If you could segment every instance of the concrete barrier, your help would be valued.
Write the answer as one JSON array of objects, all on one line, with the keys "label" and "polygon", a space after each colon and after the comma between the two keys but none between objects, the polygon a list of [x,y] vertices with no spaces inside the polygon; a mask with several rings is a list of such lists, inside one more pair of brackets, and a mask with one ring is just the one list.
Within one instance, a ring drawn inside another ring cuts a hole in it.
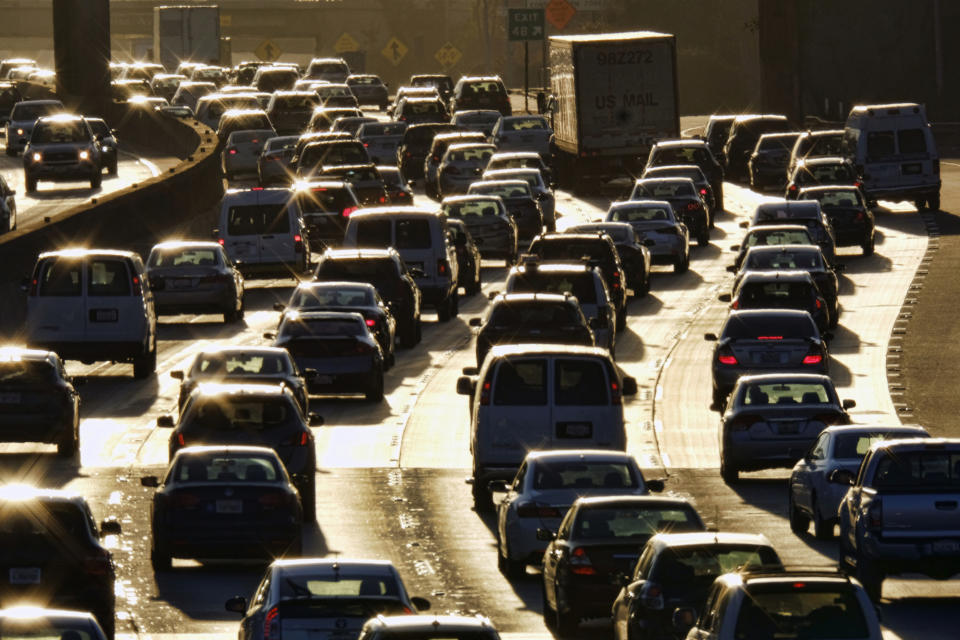
[{"label": "concrete barrier", "polygon": [[119,104],[111,118],[121,140],[182,158],[181,162],[166,173],[104,196],[93,194],[89,202],[62,212],[43,228],[26,231],[17,231],[0,237],[0,262],[3,266],[0,283],[0,339],[17,341],[25,315],[25,295],[19,290],[22,279],[30,275],[38,254],[44,251],[71,246],[131,249],[144,255],[155,242],[196,227],[196,216],[205,214],[223,195],[223,184],[219,174],[219,157],[216,153],[217,139],[206,127],[192,120],[181,120],[147,109],[131,109]]}]

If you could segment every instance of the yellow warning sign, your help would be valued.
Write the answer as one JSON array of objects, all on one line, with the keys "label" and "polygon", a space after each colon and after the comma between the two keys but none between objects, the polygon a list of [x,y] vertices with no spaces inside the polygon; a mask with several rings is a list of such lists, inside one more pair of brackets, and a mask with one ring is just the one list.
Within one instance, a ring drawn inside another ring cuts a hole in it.
[{"label": "yellow warning sign", "polygon": [[381,52],[383,56],[395,66],[399,64],[408,52],[408,47],[396,37],[392,37]]},{"label": "yellow warning sign", "polygon": [[274,61],[278,59],[282,52],[278,46],[268,39],[259,44],[254,51],[255,54],[259,59],[267,61]]},{"label": "yellow warning sign", "polygon": [[462,53],[456,46],[449,42],[448,42],[435,52],[434,58],[443,66],[445,70],[450,68],[457,64],[462,57]]},{"label": "yellow warning sign", "polygon": [[350,52],[359,50],[359,44],[350,33],[344,32],[338,39],[334,45],[334,51],[338,53]]}]

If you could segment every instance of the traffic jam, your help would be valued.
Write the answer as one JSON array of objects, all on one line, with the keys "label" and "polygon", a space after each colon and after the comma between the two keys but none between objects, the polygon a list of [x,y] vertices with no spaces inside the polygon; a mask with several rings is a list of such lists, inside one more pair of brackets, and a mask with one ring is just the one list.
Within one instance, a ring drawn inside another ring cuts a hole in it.
[{"label": "traffic jam", "polygon": [[[934,438],[921,426],[878,421],[846,391],[832,349],[854,310],[846,272],[883,249],[880,217],[891,202],[929,212],[940,209],[940,158],[922,103],[856,104],[844,121],[814,130],[776,114],[716,113],[681,131],[674,36],[653,31],[550,37],[551,85],[533,110],[496,75],[419,74],[395,89],[339,58],[316,57],[309,63],[246,61],[229,68],[183,60],[174,69],[154,62],[112,62],[113,91],[168,118],[196,120],[215,132],[225,192],[202,235],[168,238],[142,254],[133,246],[63,247],[41,253],[22,286],[27,312],[20,343],[0,347],[0,442],[53,445],[58,465],[78,465],[91,431],[85,391],[107,382],[120,396],[153,387],[172,390],[161,411],[125,404],[124,419],[145,421],[164,458],[159,466],[129,464],[123,472],[143,497],[136,540],[103,501],[27,473],[0,491],[0,637],[104,640],[140,633],[123,610],[127,568],[115,556],[120,548],[148,564],[157,585],[242,560],[238,585],[206,583],[229,630],[243,640],[498,639],[510,618],[417,592],[410,569],[378,554],[317,553],[316,537],[332,521],[349,518],[352,496],[323,494],[329,459],[353,454],[333,433],[340,415],[376,426],[395,410],[397,381],[425,377],[440,364],[416,355],[435,346],[462,366],[442,377],[445,393],[428,421],[462,421],[466,508],[488,527],[501,581],[535,594],[522,606],[543,619],[539,637],[642,639],[881,639],[884,581],[907,573],[941,581],[960,573],[960,440]],[[777,482],[781,530],[718,528],[715,511],[664,476],[669,463],[637,456],[640,433],[630,407],[653,396],[640,365],[638,322],[656,323],[651,297],[674,288],[710,261],[723,275],[709,302],[725,309],[720,324],[695,336],[705,354],[695,366],[710,383],[701,407],[714,421],[702,446],[720,461],[708,473],[736,493],[756,481]],[[93,189],[118,170],[115,134],[104,121],[69,112],[53,100],[20,100],[8,105],[6,155],[21,156],[27,193],[46,181],[87,181]],[[788,537],[827,543],[831,565],[795,566],[781,550]],[[196,329],[168,368],[163,344],[182,326]],[[440,348],[438,333],[457,325],[468,337]],[[2,213],[14,230],[17,210],[11,193]],[[405,419],[417,421],[418,396],[410,392]],[[356,433],[351,448],[384,446]],[[109,381],[97,381],[96,363],[111,366]],[[426,445],[442,458],[446,439]]]}]

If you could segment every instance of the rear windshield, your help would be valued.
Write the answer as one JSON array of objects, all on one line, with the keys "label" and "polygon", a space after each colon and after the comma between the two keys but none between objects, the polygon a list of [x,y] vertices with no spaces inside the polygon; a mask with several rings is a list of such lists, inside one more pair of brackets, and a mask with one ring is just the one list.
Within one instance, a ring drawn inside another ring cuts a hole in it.
[{"label": "rear windshield", "polygon": [[192,454],[181,458],[169,479],[178,482],[274,482],[283,480],[282,474],[273,459],[265,456],[241,455],[226,456],[214,454]]},{"label": "rear windshield", "polygon": [[456,126],[451,124],[438,124],[434,126],[424,126],[412,127],[406,130],[404,137],[403,144],[414,149],[426,149],[431,143],[433,138],[437,133],[453,131],[456,130]]},{"label": "rear windshield", "polygon": [[[400,596],[396,580],[391,575],[377,574],[362,575],[351,572],[347,575],[336,574],[303,576],[291,575],[288,573],[279,583],[280,599],[316,597],[317,598],[360,596],[371,597]],[[355,615],[345,611],[337,610],[335,617]],[[337,607],[344,603],[349,605],[350,601],[343,602],[338,600]]]},{"label": "rear windshield", "polygon": [[388,136],[399,136],[403,135],[407,125],[402,123],[376,124],[367,123],[363,127],[361,133],[361,137]]},{"label": "rear windshield", "polygon": [[0,543],[7,549],[16,549],[19,544],[23,544],[25,537],[39,537],[62,544],[79,538],[85,540],[90,537],[92,527],[87,515],[82,508],[69,503],[54,501],[45,501],[38,503],[30,500],[23,502],[4,501],[0,506]]},{"label": "rear windshield", "polygon": [[269,234],[274,233],[286,233],[290,231],[289,210],[285,203],[273,204],[245,205],[229,207],[228,216],[227,233],[232,236]]},{"label": "rear windshield", "polygon": [[[696,164],[701,165],[709,162],[710,154],[706,149],[700,148],[669,147],[658,149],[657,150],[653,160],[654,165]],[[726,139],[725,132],[721,139]]]},{"label": "rear windshield", "polygon": [[751,231],[746,237],[744,241],[744,246],[748,247],[757,246],[763,246],[801,244],[813,244],[810,234],[805,230],[796,229],[798,230],[779,230],[767,233],[761,230]]},{"label": "rear windshield", "polygon": [[371,281],[392,279],[397,276],[397,267],[391,258],[368,258],[366,259],[334,260],[325,260],[320,263],[317,274],[318,278],[333,280],[352,280]]},{"label": "rear windshield", "polygon": [[312,112],[313,108],[319,104],[319,99],[313,95],[307,96],[279,96],[275,98],[273,107],[275,110],[292,111],[308,111]]},{"label": "rear windshield", "polygon": [[742,339],[768,339],[772,340],[815,337],[818,333],[811,317],[807,315],[754,313],[756,314],[730,316],[723,330],[723,338]]},{"label": "rear windshield", "polygon": [[836,134],[814,135],[805,138],[798,149],[798,156],[803,157],[835,156],[843,154],[843,133]]},{"label": "rear windshield", "polygon": [[701,531],[703,527],[692,508],[672,505],[658,505],[626,506],[613,506],[596,507],[581,509],[577,515],[573,536],[577,539],[603,539],[644,540],[657,533]]},{"label": "rear windshield", "polygon": [[339,97],[352,96],[352,93],[347,86],[333,85],[322,85],[317,87],[316,92],[320,97],[322,99],[326,99],[332,97]]},{"label": "rear windshield", "polygon": [[672,592],[694,590],[699,586],[707,584],[720,575],[736,571],[744,567],[781,567],[780,559],[770,547],[707,544],[702,546],[680,546],[669,548],[659,557],[653,567],[648,579],[662,584]]},{"label": "rear windshield", "polygon": [[501,118],[499,112],[485,113],[487,112],[474,112],[470,113],[464,113],[458,114],[455,118],[456,122],[461,125],[483,125],[497,123],[495,122]]},{"label": "rear windshield", "polygon": [[960,491],[960,451],[934,450],[884,452],[875,472],[873,486],[879,489],[903,490],[920,489],[941,489],[952,492]]},{"label": "rear windshield", "polygon": [[556,303],[546,304],[534,302],[511,302],[497,305],[492,311],[489,321],[490,326],[499,328],[512,327],[520,325],[529,327],[546,326],[560,326],[580,323],[576,309],[567,303]]},{"label": "rear windshield", "polygon": [[688,178],[696,182],[704,182],[704,177],[701,171],[696,168],[692,169],[678,168],[657,168],[648,169],[646,177],[681,177]]},{"label": "rear windshield", "polygon": [[522,118],[513,118],[505,119],[501,126],[501,130],[512,131],[521,131],[544,130],[549,128],[544,118],[538,117],[524,117]]},{"label": "rear windshield", "polygon": [[555,404],[563,406],[595,406],[608,405],[610,400],[604,365],[601,361],[590,359],[558,359],[555,363],[555,381],[554,388]]},{"label": "rear windshield", "polygon": [[362,164],[370,161],[360,141],[347,140],[347,141],[323,143],[313,143],[317,146],[308,146],[304,151],[300,160],[301,165],[322,164],[334,165],[341,164]]},{"label": "rear windshield", "polygon": [[357,205],[356,200],[346,188],[317,188],[315,189],[308,189],[298,192],[297,197],[299,205],[305,216],[314,213],[342,212],[346,208]]},{"label": "rear windshield", "polygon": [[493,154],[494,150],[492,148],[485,147],[481,148],[459,149],[448,151],[446,159],[449,162],[459,162],[485,164]]},{"label": "rear windshield", "polygon": [[467,201],[444,204],[442,208],[444,213],[449,217],[461,219],[472,217],[492,217],[502,215],[501,209],[499,203],[488,201]]},{"label": "rear windshield", "polygon": [[264,151],[289,150],[295,148],[298,138],[297,136],[284,136],[282,137],[275,137],[268,139],[264,146]]},{"label": "rear windshield", "polygon": [[230,134],[229,139],[229,144],[262,144],[275,133],[271,130],[243,130],[241,131],[236,131]]},{"label": "rear windshield", "polygon": [[[818,207],[814,206],[792,206],[788,203],[781,206],[773,206],[758,208],[755,219],[760,222],[779,221],[779,224],[804,224],[807,219],[818,219]],[[805,204],[801,202],[796,204]]]},{"label": "rear windshield", "polygon": [[279,334],[283,337],[293,338],[315,336],[359,336],[365,333],[364,325],[358,320],[347,318],[299,319],[284,322]]},{"label": "rear windshield", "polygon": [[87,121],[91,129],[95,135],[101,136],[110,135],[110,130],[108,126],[105,121],[101,120],[92,119],[88,119]]},{"label": "rear windshield", "polygon": [[182,427],[183,431],[239,431],[256,432],[265,431],[279,427],[300,424],[298,409],[285,397],[258,398],[245,396],[203,398],[190,405]]},{"label": "rear windshield", "polygon": [[785,150],[790,151],[796,142],[797,136],[788,136],[772,135],[770,136],[762,136],[758,142],[758,150],[762,151],[775,150]]},{"label": "rear windshield", "polygon": [[509,292],[528,293],[564,293],[568,292],[575,296],[581,304],[597,304],[596,284],[592,273],[586,271],[579,273],[552,273],[540,271],[535,273],[528,273],[518,276],[512,280],[509,288]]},{"label": "rear windshield", "polygon": [[820,383],[800,382],[778,382],[776,383],[763,383],[746,385],[743,397],[743,404],[754,406],[812,404],[824,404],[833,402],[832,395],[825,385]]},{"label": "rear windshield", "polygon": [[322,288],[308,288],[298,289],[294,294],[288,307],[295,309],[301,309],[313,307],[347,307],[370,306],[374,304],[372,292],[368,289],[355,287],[338,287],[334,288],[329,286]]},{"label": "rear windshield", "polygon": [[439,102],[427,101],[422,102],[418,101],[406,101],[403,106],[403,112],[406,114],[439,114],[443,109]]},{"label": "rear windshield", "polygon": [[501,362],[497,371],[493,399],[493,404],[500,406],[544,406],[547,401],[547,362],[543,359],[509,359]]},{"label": "rear windshield", "polygon": [[537,463],[533,481],[534,488],[540,490],[563,489],[606,489],[637,488],[640,483],[628,464],[621,462],[567,461],[550,461]]},{"label": "rear windshield", "polygon": [[502,83],[495,81],[471,81],[463,85],[462,90],[462,95],[466,96],[484,94],[504,94],[504,89]]},{"label": "rear windshield", "polygon": [[214,266],[219,264],[219,251],[212,248],[186,248],[182,249],[176,249],[158,250],[151,253],[148,266],[155,267],[173,267]]},{"label": "rear windshield", "polygon": [[585,257],[592,261],[600,261],[605,264],[609,262],[612,256],[605,241],[573,241],[564,238],[551,241],[538,241],[530,247],[530,251],[539,255],[546,260],[561,260],[570,259],[577,262]]},{"label": "rear windshield", "polygon": [[747,268],[754,270],[807,270],[824,268],[821,252],[808,251],[788,251],[754,251],[749,254],[746,263]]},{"label": "rear windshield", "polygon": [[798,579],[774,583],[750,585],[738,616],[734,636],[738,638],[825,638],[838,639],[867,638],[869,633],[865,618],[854,589],[851,585],[838,583],[808,583]]},{"label": "rear windshield", "polygon": [[901,432],[875,432],[877,433],[835,434],[833,458],[838,459],[862,459],[869,449],[876,443],[884,440],[909,437],[923,437],[927,434],[916,432],[905,433]]},{"label": "rear windshield", "polygon": [[797,174],[797,183],[802,184],[833,183],[849,183],[855,181],[855,176],[852,170],[845,164],[838,163],[836,164],[825,164],[808,166]]},{"label": "rear windshield", "polygon": [[14,360],[10,361],[0,361],[0,387],[11,385],[28,385],[54,383],[57,378],[55,369],[48,361],[22,360]]},{"label": "rear windshield", "polygon": [[38,296],[79,296],[82,292],[82,261],[71,259],[48,259],[42,264],[38,279]]},{"label": "rear windshield", "polygon": [[803,308],[811,303],[811,284],[799,282],[754,282],[752,283],[745,283],[739,288],[738,298],[741,308],[790,307]]},{"label": "rear windshield", "polygon": [[836,189],[834,190],[817,190],[804,193],[801,197],[806,200],[815,200],[819,202],[822,209],[831,208],[844,208],[863,207],[863,202],[857,189]]},{"label": "rear windshield", "polygon": [[325,63],[315,63],[310,65],[308,75],[315,76],[322,75],[349,74],[349,67],[344,62],[327,62]]},{"label": "rear windshield", "polygon": [[88,296],[125,296],[130,295],[130,280],[124,260],[93,259],[88,262],[87,284]]},{"label": "rear windshield", "polygon": [[474,194],[498,196],[509,199],[514,198],[518,198],[531,197],[531,192],[529,184],[525,183],[509,184],[486,184],[482,182],[474,182],[468,189],[469,193]]},{"label": "rear windshield", "polygon": [[671,212],[661,206],[633,206],[631,207],[619,207],[613,211],[611,217],[612,221],[626,222],[641,221],[671,221]]},{"label": "rear windshield", "polygon": [[378,77],[372,76],[356,76],[347,78],[347,84],[351,86],[356,85],[381,85],[382,81]]},{"label": "rear windshield", "polygon": [[377,170],[371,167],[365,168],[351,168],[347,169],[335,166],[324,170],[323,176],[335,176],[351,183],[378,181],[379,183],[381,180]]},{"label": "rear windshield", "polygon": [[41,122],[34,130],[31,137],[31,142],[36,143],[69,143],[86,142],[90,140],[90,134],[87,129],[81,121],[70,121],[66,122]]},{"label": "rear windshield", "polygon": [[245,353],[222,353],[214,352],[200,355],[192,368],[191,376],[203,377],[257,375],[270,375],[290,372],[291,368],[287,357],[276,353],[249,354]]},{"label": "rear windshield", "polygon": [[630,199],[666,199],[681,196],[690,196],[694,195],[693,185],[685,181],[659,181],[655,182],[637,184]]},{"label": "rear windshield", "polygon": [[20,121],[35,120],[43,116],[53,114],[62,111],[63,107],[58,104],[29,104],[17,103],[13,108],[11,115],[11,120]]}]

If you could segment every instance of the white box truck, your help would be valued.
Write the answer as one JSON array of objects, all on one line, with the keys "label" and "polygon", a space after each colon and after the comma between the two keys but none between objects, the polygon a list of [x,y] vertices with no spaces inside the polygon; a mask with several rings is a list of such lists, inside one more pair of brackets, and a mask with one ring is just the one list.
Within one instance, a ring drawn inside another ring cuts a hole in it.
[{"label": "white box truck", "polygon": [[550,36],[551,115],[554,132],[554,160],[561,183],[597,186],[609,178],[639,175],[653,142],[659,139],[679,137],[679,118],[675,35],[640,30],[635,32],[588,35]]},{"label": "white box truck", "polygon": [[160,6],[154,8],[154,59],[170,71],[175,70],[180,62],[186,60],[216,65],[221,63],[221,45],[219,7],[215,5],[209,6]]}]

